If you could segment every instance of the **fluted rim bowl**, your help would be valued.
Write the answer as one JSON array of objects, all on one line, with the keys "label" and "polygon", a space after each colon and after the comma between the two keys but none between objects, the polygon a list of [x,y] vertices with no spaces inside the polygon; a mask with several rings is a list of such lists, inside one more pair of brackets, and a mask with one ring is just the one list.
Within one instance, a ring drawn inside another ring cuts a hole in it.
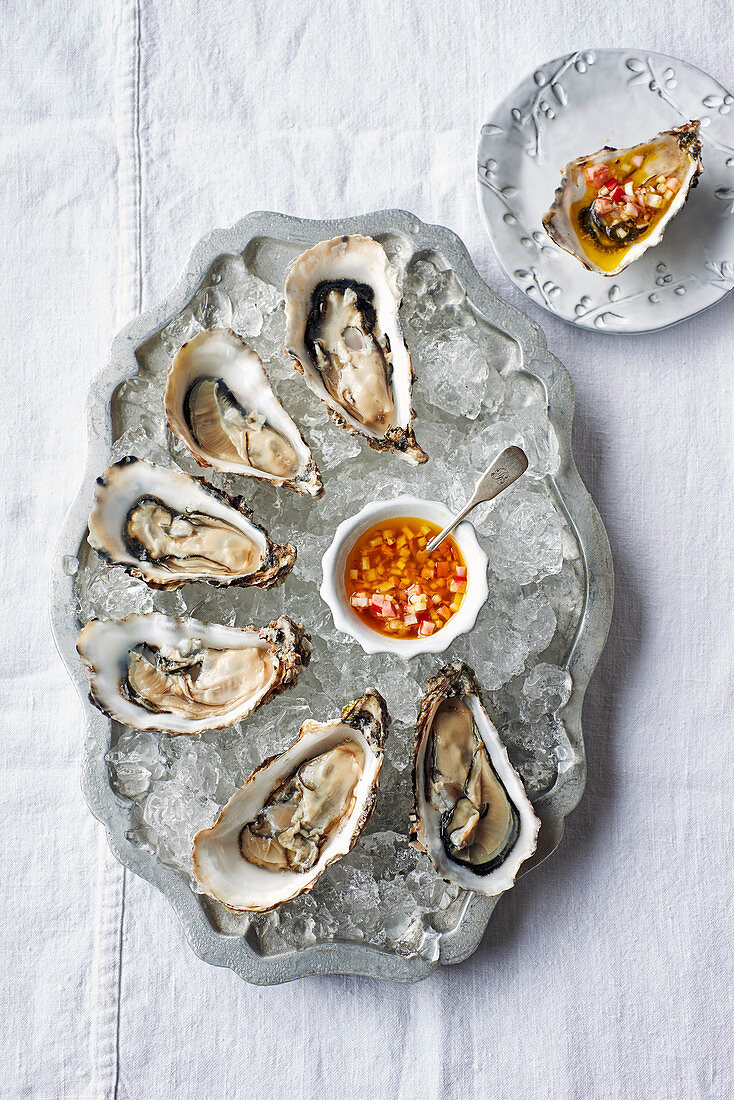
[{"label": "fluted rim bowl", "polygon": [[365,625],[349,605],[344,581],[347,557],[355,543],[365,530],[377,523],[401,516],[410,516],[429,521],[443,527],[453,519],[451,511],[440,502],[404,495],[389,501],[373,501],[364,506],[358,513],[339,524],[331,544],[322,558],[322,582],[319,593],[330,609],[336,629],[356,640],[366,654],[389,653],[408,660],[420,654],[444,652],[456,638],[472,629],[478,615],[488,596],[487,570],[488,557],[479,544],[473,526],[464,520],[452,534],[464,557],[467,570],[467,587],[461,607],[441,629],[429,636],[406,639],[385,636]]}]

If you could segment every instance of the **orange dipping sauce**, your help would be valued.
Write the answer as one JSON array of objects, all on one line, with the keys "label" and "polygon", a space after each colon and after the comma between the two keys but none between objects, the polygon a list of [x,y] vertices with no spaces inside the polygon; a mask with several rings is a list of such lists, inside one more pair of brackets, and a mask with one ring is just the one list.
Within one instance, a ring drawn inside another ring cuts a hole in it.
[{"label": "orange dipping sauce", "polygon": [[463,556],[453,537],[449,535],[430,557],[426,551],[427,544],[442,529],[429,521],[413,517],[398,517],[375,524],[361,535],[348,555],[344,577],[347,600],[353,612],[368,626],[382,635],[408,639],[429,636],[442,628],[461,607],[467,587],[467,571]]}]

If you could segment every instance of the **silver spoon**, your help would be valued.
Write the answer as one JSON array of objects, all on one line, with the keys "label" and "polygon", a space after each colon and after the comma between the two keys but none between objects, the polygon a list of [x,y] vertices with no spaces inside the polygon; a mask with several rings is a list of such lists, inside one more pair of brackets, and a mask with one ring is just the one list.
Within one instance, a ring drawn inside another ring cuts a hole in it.
[{"label": "silver spoon", "polygon": [[516,446],[510,446],[501,453],[478,480],[473,494],[464,509],[437,535],[429,542],[426,549],[429,554],[433,553],[441,543],[479,503],[490,501],[511,485],[524,473],[528,466],[528,459],[524,452]]}]

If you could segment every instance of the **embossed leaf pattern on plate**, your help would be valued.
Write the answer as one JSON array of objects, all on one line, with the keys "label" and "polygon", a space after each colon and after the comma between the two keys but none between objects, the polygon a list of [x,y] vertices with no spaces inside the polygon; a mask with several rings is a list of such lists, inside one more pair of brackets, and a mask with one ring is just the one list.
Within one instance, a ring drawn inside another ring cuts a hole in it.
[{"label": "embossed leaf pattern on plate", "polygon": [[528,102],[521,107],[513,107],[510,112],[513,123],[521,130],[529,129],[531,142],[524,147],[527,155],[532,158],[540,157],[542,139],[545,123],[553,121],[559,110],[568,104],[568,96],[563,83],[564,76],[570,70],[583,75],[596,62],[595,54],[590,51],[572,53],[564,58],[548,74],[542,68],[535,71],[532,78],[536,89]]}]

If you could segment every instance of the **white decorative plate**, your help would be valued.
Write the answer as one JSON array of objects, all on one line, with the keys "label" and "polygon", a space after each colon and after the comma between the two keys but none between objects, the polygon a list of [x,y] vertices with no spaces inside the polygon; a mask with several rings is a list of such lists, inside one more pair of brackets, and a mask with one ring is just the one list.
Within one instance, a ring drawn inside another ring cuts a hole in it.
[{"label": "white decorative plate", "polygon": [[[537,305],[579,327],[626,334],[654,331],[681,321],[716,303],[734,287],[734,97],[710,76],[684,61],[642,50],[582,50],[540,66],[497,107],[481,130],[478,147],[478,196],[482,216],[499,259],[510,280]],[[684,209],[670,225],[663,240],[618,276],[607,277],[585,270],[578,261],[555,246],[542,227],[542,217],[551,204],[562,166],[575,157],[594,152],[607,144],[618,147],[631,146],[691,118],[701,119],[704,172]]]}]

